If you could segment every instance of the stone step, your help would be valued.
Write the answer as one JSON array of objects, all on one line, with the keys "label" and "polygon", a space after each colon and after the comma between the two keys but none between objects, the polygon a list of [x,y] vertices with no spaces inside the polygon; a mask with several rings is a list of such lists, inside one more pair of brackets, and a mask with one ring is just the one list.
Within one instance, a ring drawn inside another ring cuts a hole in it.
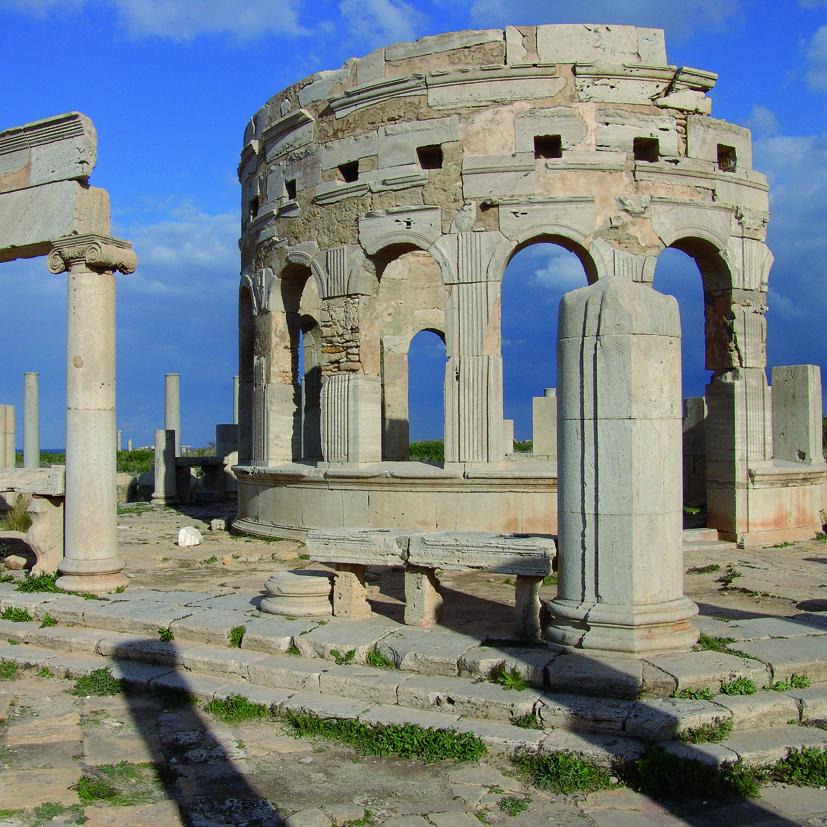
[{"label": "stone step", "polygon": [[683,543],[687,544],[717,542],[719,538],[718,532],[715,528],[703,528],[683,529]]},{"label": "stone step", "polygon": [[[238,676],[207,674],[168,664],[152,664],[126,659],[109,660],[99,655],[78,653],[62,654],[55,650],[28,645],[0,644],[0,658],[31,668],[47,667],[55,677],[75,677],[88,674],[106,664],[115,676],[129,684],[157,691],[185,691],[203,701],[239,695],[281,711],[309,712],[323,717],[356,720],[371,724],[413,723],[426,727],[475,733],[492,751],[511,753],[518,750],[549,752],[564,751],[580,755],[605,765],[634,760],[642,755],[646,747],[643,739],[633,736],[644,729],[646,721],[665,721],[672,712],[663,700],[636,703],[637,711],[629,715],[624,731],[584,734],[562,728],[545,731],[526,729],[506,723],[464,715],[455,707],[443,707],[438,710],[378,702],[369,698],[352,698],[329,694],[312,689],[287,689],[257,685]],[[669,751],[686,758],[714,764],[741,760],[750,765],[766,765],[784,757],[790,749],[827,746],[827,732],[810,726],[783,725],[774,727],[735,732],[721,743],[690,744],[667,739],[662,743]]]},{"label": "stone step", "polygon": [[781,693],[764,691],[750,696],[715,696],[713,701],[667,698],[632,700],[600,698],[568,692],[535,689],[511,690],[490,682],[459,677],[423,675],[362,665],[339,664],[320,658],[307,658],[195,643],[138,638],[133,635],[74,627],[40,628],[36,623],[12,623],[0,621],[0,635],[19,645],[0,644],[0,657],[31,659],[34,665],[53,658],[58,666],[69,656],[100,666],[111,663],[137,670],[161,668],[175,680],[226,682],[240,680],[263,691],[311,692],[328,697],[443,714],[448,713],[508,725],[519,719],[542,730],[602,733],[648,741],[667,740],[684,731],[732,719],[735,732],[827,717],[827,686]]}]

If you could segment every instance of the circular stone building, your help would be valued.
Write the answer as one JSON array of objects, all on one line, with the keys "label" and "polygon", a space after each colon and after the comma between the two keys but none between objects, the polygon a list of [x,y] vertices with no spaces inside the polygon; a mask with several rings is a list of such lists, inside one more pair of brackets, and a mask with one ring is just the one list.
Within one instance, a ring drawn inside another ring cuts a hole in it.
[{"label": "circular stone building", "polygon": [[[818,526],[826,474],[821,458],[773,456],[772,407],[765,370],[767,280],[773,257],[765,244],[769,191],[765,177],[752,169],[749,131],[710,116],[714,73],[668,64],[662,30],[597,25],[549,25],[451,33],[380,49],[292,85],[269,100],[248,123],[239,170],[243,191],[239,311],[240,437],[238,527],[251,533],[301,537],[309,528],[353,526],[550,533],[556,529],[556,464],[553,446],[541,456],[512,455],[504,419],[500,315],[500,283],[512,255],[535,242],[553,242],[576,254],[583,266],[583,284],[611,275],[651,284],[659,252],[675,246],[696,260],[705,293],[706,368],[713,373],[704,399],[693,406],[694,453],[687,474],[706,496],[708,524],[730,539],[761,543],[811,533]],[[446,344],[444,383],[445,464],[441,467],[408,461],[407,350],[414,335],[434,330]],[[554,399],[535,405],[554,432]]]}]

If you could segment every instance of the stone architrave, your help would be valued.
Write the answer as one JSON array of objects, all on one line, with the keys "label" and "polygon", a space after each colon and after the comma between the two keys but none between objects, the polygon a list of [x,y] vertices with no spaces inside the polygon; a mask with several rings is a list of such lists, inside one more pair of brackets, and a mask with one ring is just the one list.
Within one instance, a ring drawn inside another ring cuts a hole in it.
[{"label": "stone architrave", "polygon": [[646,286],[612,276],[567,294],[561,302],[558,321],[559,575],[558,596],[548,604],[553,619],[545,634],[551,642],[567,647],[631,655],[689,649],[698,637],[692,619],[699,610],[683,593],[681,457],[682,436],[680,346],[681,336],[677,301]]},{"label": "stone architrave", "polygon": [[24,469],[34,469],[40,467],[39,405],[38,372],[25,372],[24,377]]},{"label": "stone architrave", "polygon": [[122,573],[124,562],[118,558],[116,521],[115,318],[115,272],[132,273],[136,269],[137,259],[129,244],[109,237],[91,234],[56,240],[48,259],[49,270],[56,274],[67,271],[67,382],[65,555],[59,567],[58,586],[66,591],[100,593],[112,591],[128,582]]}]

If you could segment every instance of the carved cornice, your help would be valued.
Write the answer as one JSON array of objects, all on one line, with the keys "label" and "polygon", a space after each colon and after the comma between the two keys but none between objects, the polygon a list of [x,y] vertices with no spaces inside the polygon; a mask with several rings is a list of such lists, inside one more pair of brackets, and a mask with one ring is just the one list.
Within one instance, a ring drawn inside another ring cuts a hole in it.
[{"label": "carved cornice", "polygon": [[47,265],[50,272],[56,275],[81,264],[94,271],[118,271],[125,274],[132,274],[137,266],[137,257],[129,242],[95,234],[88,234],[62,238],[53,242],[53,249],[48,257]]}]

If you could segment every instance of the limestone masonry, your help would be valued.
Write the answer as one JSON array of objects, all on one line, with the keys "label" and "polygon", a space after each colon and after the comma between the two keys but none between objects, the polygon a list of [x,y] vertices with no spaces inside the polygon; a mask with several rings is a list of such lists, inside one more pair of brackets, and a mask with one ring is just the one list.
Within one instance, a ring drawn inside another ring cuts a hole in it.
[{"label": "limestone masonry", "polygon": [[[523,247],[544,240],[574,251],[584,267],[583,285],[611,276],[651,285],[658,254],[670,245],[694,257],[704,283],[706,366],[712,373],[706,400],[687,474],[707,505],[709,526],[746,544],[808,537],[820,527],[827,470],[809,443],[790,459],[790,449],[773,458],[774,414],[804,418],[783,434],[807,436],[820,422],[812,405],[804,414],[779,413],[766,382],[766,298],[772,255],[765,242],[768,214],[768,180],[752,168],[749,130],[710,116],[715,73],[668,64],[662,31],[624,26],[550,25],[452,33],[391,46],[298,82],[272,97],[247,124],[239,172],[243,190],[239,313],[240,373],[239,527],[252,532],[302,537],[308,529],[350,525],[431,529],[548,532],[556,527],[556,442],[547,435],[557,405],[551,393],[535,406],[539,419],[534,457],[507,457],[500,326],[500,283],[510,258]],[[445,468],[407,464],[407,352],[412,337],[422,330],[433,330],[445,340]],[[821,400],[820,389],[783,396]],[[304,356],[304,377],[298,375],[300,341]]]}]

